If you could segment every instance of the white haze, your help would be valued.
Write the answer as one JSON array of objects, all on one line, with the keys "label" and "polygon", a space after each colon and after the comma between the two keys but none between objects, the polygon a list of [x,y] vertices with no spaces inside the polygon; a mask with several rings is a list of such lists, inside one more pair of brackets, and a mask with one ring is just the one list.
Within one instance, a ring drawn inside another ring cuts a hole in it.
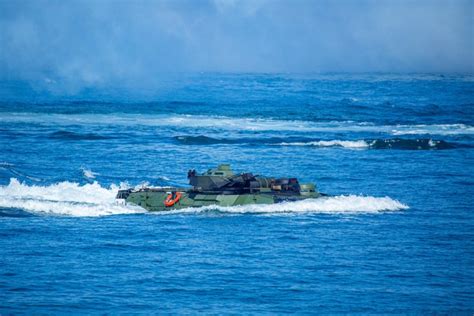
[{"label": "white haze", "polygon": [[63,84],[81,87],[94,86],[116,82],[141,85],[157,82],[173,73],[192,72],[443,72],[473,73],[473,1],[438,1],[434,0],[408,1],[401,0],[321,1],[214,0],[150,1],[71,1],[50,0],[4,1],[0,2],[0,78],[10,80],[42,81],[47,85]]}]

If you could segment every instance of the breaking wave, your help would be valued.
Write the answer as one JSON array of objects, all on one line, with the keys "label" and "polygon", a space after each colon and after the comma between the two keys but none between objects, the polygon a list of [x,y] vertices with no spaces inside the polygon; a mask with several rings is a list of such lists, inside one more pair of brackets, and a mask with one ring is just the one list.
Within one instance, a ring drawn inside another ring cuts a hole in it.
[{"label": "breaking wave", "polygon": [[324,147],[340,147],[354,149],[389,149],[422,150],[451,149],[459,146],[443,140],[427,139],[403,139],[399,138],[389,139],[375,139],[353,140],[314,140],[303,138],[289,138],[285,139],[279,138],[216,138],[200,135],[198,136],[175,136],[175,140],[182,144],[189,145],[202,145],[225,144],[271,145],[284,146],[301,146]]},{"label": "breaking wave", "polygon": [[[137,206],[116,204],[115,197],[119,186],[112,185],[108,188],[103,187],[96,182],[82,185],[72,182],[62,182],[46,186],[27,185],[12,178],[7,186],[0,186],[0,208],[13,209],[20,209],[32,213],[55,215],[78,216],[99,216],[125,214],[145,213],[145,210]],[[350,196],[338,196],[269,205],[257,205],[235,206],[230,207],[210,206],[162,212],[156,212],[161,214],[207,213],[212,212],[242,214],[248,213],[261,214],[284,213],[326,213],[330,214],[349,213],[374,213],[407,209],[408,206],[388,197],[376,197],[348,195]]]},{"label": "breaking wave", "polygon": [[410,150],[438,150],[455,148],[456,146],[443,140],[423,139],[377,139],[375,140],[363,140],[347,141],[343,140],[321,141],[300,142],[286,143],[281,143],[278,145],[287,146],[303,146],[326,147],[340,147],[356,149],[387,149]]},{"label": "breaking wave", "polygon": [[388,139],[368,140],[369,147],[373,149],[396,149],[419,150],[423,150],[446,149],[451,149],[459,146],[442,140],[426,139]]},{"label": "breaking wave", "polygon": [[298,142],[283,142],[277,145],[286,146],[303,146],[326,147],[338,147],[351,148],[360,149],[369,148],[370,144],[367,141],[363,140],[347,141],[349,140],[334,140],[326,141],[322,140],[320,141]]}]

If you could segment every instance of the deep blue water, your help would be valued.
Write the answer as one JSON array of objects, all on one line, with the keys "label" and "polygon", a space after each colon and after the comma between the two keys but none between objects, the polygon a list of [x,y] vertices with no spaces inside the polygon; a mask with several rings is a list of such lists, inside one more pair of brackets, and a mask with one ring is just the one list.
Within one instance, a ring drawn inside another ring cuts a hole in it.
[{"label": "deep blue water", "polygon": [[[40,83],[0,82],[0,314],[104,313],[205,313],[209,314],[358,313],[456,313],[470,315],[474,312],[474,79],[473,75],[397,74],[254,75],[246,74],[198,74],[173,76],[154,87],[112,85],[86,89],[64,87],[50,79]],[[115,205],[114,198],[118,186],[156,185],[186,185],[186,170],[194,168],[201,172],[220,163],[230,163],[236,171],[275,176],[296,176],[302,181],[315,181],[321,191],[335,196],[325,199],[271,206],[192,209],[178,212],[149,214],[137,208]]]}]

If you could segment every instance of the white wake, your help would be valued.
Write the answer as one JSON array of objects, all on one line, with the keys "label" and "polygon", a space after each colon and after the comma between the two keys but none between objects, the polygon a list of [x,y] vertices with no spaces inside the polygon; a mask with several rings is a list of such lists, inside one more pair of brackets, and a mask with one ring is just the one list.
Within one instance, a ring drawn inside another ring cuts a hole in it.
[{"label": "white wake", "polygon": [[[45,186],[28,185],[20,182],[16,179],[11,179],[7,186],[0,186],[0,207],[7,208],[18,208],[29,212],[56,215],[79,216],[102,216],[109,215],[142,213],[147,212],[143,208],[131,205],[121,205],[116,203],[115,198],[119,186],[113,185],[108,188],[103,187],[96,182],[82,185],[67,181]],[[351,213],[375,213],[408,209],[408,206],[388,197],[379,197],[348,195],[305,200],[294,202],[287,202],[269,205],[253,205],[222,207],[218,206],[211,206],[159,212],[155,214],[170,214],[203,213],[216,211],[222,213],[244,214],[249,213],[260,214],[295,213],[326,213],[330,214]]]},{"label": "white wake", "polygon": [[120,187],[113,185],[108,188],[101,187],[97,182],[81,185],[77,183],[67,181],[45,186],[28,185],[20,182],[16,179],[11,179],[9,185],[5,186],[0,186],[0,207],[7,208],[18,208],[30,212],[74,216],[99,216],[121,214],[140,213],[145,211],[142,208],[130,206],[118,205],[115,200],[116,193]]},{"label": "white wake", "polygon": [[178,210],[158,212],[160,215],[174,213],[172,214],[193,213],[203,213],[216,211],[221,213],[246,214],[270,214],[293,213],[314,213],[337,214],[352,214],[375,213],[404,210],[410,207],[396,200],[386,197],[378,197],[351,195],[340,195],[342,196],[325,197],[314,199],[310,199],[293,202],[286,202],[275,204],[260,205],[256,204],[241,206],[233,206],[223,207],[214,205],[196,208],[189,208]]}]

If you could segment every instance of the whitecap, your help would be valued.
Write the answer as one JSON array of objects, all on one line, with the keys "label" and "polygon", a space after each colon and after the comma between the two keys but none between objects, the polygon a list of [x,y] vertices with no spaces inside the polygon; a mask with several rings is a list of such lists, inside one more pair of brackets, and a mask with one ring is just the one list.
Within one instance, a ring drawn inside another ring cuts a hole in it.
[{"label": "whitecap", "polygon": [[438,135],[467,135],[474,134],[474,127],[469,125],[461,124],[434,124],[432,125],[420,124],[418,125],[398,125],[391,129],[391,133],[394,135],[421,135],[425,134]]},{"label": "whitecap", "polygon": [[83,173],[83,176],[86,178],[91,179],[95,179],[96,176],[101,174],[92,171],[92,170],[82,167],[81,169]]},{"label": "whitecap", "polygon": [[366,141],[362,140],[349,141],[347,140],[333,140],[327,141],[322,140],[322,141],[299,142],[284,142],[277,144],[283,146],[303,146],[326,147],[341,147],[355,149],[362,149],[370,147],[370,146]]}]

